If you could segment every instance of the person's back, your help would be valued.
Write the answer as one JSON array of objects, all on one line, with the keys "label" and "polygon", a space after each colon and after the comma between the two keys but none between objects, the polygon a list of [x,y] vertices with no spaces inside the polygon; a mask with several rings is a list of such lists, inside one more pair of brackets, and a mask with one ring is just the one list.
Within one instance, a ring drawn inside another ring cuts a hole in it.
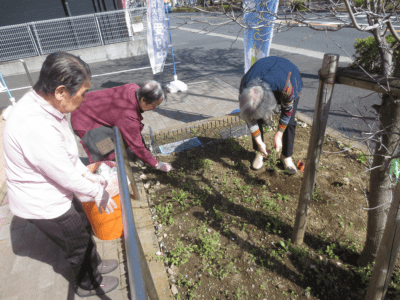
[{"label": "person's back", "polygon": [[302,81],[300,73],[296,65],[287,59],[281,57],[273,56],[269,56],[256,61],[253,65],[243,77],[241,83],[240,88],[240,92],[245,88],[247,83],[256,78],[260,78],[269,84],[272,90],[275,92],[278,100],[280,98],[280,94],[283,90],[285,86],[289,72],[291,73],[290,80],[293,87],[293,99],[295,99],[299,96],[302,89]]},{"label": "person's back", "polygon": [[135,92],[139,87],[135,84],[126,84],[126,85],[90,92],[86,94],[86,99],[78,109],[71,113],[71,122],[75,131],[87,131],[102,126],[115,126],[117,121],[126,117],[133,118],[131,112],[138,110],[138,105],[136,99]]}]

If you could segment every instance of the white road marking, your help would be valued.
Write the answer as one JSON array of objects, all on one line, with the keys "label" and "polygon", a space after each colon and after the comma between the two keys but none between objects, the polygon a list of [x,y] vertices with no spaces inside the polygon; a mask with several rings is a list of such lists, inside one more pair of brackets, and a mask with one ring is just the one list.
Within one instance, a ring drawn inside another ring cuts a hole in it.
[{"label": "white road marking", "polygon": [[[147,67],[137,68],[133,69],[123,70],[114,72],[92,75],[92,78],[104,76],[111,75],[128,72],[142,70],[151,68],[151,66],[149,66]],[[27,87],[23,87],[17,88],[9,89],[10,92],[20,90],[26,89],[30,89],[33,87],[29,86],[25,86]],[[164,64],[164,66],[174,65],[171,63],[167,63],[169,64]],[[179,64],[181,62],[175,62],[175,64]],[[0,93],[3,93],[3,91],[0,91]],[[5,90],[4,92],[6,92]]]},{"label": "white road marking", "polygon": [[[325,53],[323,52],[314,51],[300,48],[293,47],[282,45],[272,43],[271,45],[271,49],[273,49],[286,52],[298,54],[315,58],[319,59],[323,59]],[[193,33],[204,34],[211,36],[223,38],[232,40],[243,41],[244,39],[240,37],[233,36],[216,33],[210,32],[208,32],[201,30],[186,28],[180,28],[182,27],[178,28],[181,30],[188,31]],[[340,56],[339,60],[342,62],[350,63],[354,61],[350,57]]]}]

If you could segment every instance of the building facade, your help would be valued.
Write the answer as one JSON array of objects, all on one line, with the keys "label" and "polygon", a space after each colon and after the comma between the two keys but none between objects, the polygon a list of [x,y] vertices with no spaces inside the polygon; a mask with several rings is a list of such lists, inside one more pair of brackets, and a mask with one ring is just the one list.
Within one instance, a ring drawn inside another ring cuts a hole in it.
[{"label": "building facade", "polygon": [[94,13],[110,11],[121,9],[123,8],[123,0],[0,0],[0,10],[1,14],[0,21],[0,26],[6,26],[45,20],[61,18],[71,16],[76,16]]}]

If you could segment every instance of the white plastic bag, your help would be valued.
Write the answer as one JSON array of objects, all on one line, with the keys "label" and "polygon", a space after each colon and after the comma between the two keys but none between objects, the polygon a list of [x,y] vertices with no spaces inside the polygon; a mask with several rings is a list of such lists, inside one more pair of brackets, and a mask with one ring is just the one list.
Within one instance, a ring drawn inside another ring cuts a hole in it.
[{"label": "white plastic bag", "polygon": [[[94,173],[98,175],[102,175],[105,179],[107,181],[107,185],[106,190],[110,195],[112,197],[113,197],[119,194],[119,188],[118,177],[117,168],[116,166],[112,167],[112,168],[105,163],[101,163],[100,165]],[[78,194],[76,194],[76,197],[82,202],[88,202],[93,201],[95,200],[91,197],[87,196]],[[128,177],[127,178],[128,184],[130,184],[130,181]]]}]

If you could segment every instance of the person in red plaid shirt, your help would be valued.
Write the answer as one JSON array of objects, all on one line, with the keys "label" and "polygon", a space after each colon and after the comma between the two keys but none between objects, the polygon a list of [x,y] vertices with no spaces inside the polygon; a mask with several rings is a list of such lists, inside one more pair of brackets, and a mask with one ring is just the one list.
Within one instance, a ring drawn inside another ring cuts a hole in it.
[{"label": "person in red plaid shirt", "polygon": [[277,152],[282,151],[281,159],[284,165],[286,171],[293,175],[297,172],[292,159],[296,125],[295,114],[303,85],[300,73],[297,67],[291,62],[284,58],[273,56],[260,59],[253,65],[243,77],[240,86],[240,95],[239,97],[241,117],[245,120],[251,132],[253,139],[253,149],[257,152],[252,167],[257,170],[263,166],[263,156],[269,156],[263,138],[263,124],[270,124],[274,112],[281,108],[278,129],[274,138],[273,145]]}]

